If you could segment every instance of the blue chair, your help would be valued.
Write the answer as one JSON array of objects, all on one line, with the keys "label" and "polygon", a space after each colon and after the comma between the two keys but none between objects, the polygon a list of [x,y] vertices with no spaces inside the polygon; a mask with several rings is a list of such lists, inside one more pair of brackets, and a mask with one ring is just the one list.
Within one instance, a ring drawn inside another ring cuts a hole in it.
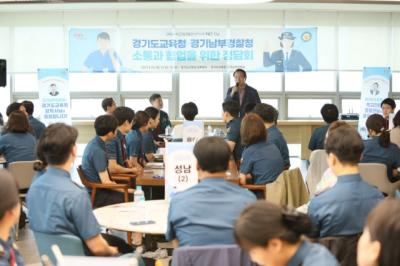
[{"label": "blue chair", "polygon": [[53,264],[53,265],[57,265],[57,261],[51,249],[52,245],[58,245],[63,255],[78,256],[85,256],[84,247],[81,239],[73,235],[68,235],[64,234],[60,235],[42,233],[38,232],[34,232],[34,235],[36,243],[40,256],[47,255]]}]

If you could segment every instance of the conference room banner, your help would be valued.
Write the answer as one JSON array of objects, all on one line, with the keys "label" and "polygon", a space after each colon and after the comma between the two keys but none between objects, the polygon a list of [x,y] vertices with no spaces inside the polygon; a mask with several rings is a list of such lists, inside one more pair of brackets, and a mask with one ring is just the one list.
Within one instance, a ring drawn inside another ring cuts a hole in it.
[{"label": "conference room banner", "polygon": [[65,123],[71,125],[70,104],[70,95],[68,85],[68,69],[38,69],[39,95],[39,102],[42,110],[41,113],[41,120],[44,124],[48,125],[53,123],[60,122]]},{"label": "conference room banner", "polygon": [[368,132],[365,124],[367,119],[370,115],[378,113],[378,114],[382,113],[380,104],[384,99],[388,97],[390,84],[391,72],[390,68],[386,67],[365,67],[363,71],[363,83],[361,95],[361,107],[358,126],[358,130],[363,139],[368,139]]},{"label": "conference room banner", "polygon": [[182,72],[212,72],[231,71],[238,68],[242,68],[248,71],[284,72],[317,71],[317,27],[305,28],[227,28],[214,28],[120,28],[101,29],[97,28],[71,28],[69,32],[69,52],[70,72],[165,72],[177,71]]},{"label": "conference room banner", "polygon": [[169,200],[177,193],[185,190],[197,184],[198,182],[198,176],[196,164],[196,159],[193,153],[194,143],[192,142],[170,142],[166,144],[166,150],[164,155],[165,167],[165,199]]}]

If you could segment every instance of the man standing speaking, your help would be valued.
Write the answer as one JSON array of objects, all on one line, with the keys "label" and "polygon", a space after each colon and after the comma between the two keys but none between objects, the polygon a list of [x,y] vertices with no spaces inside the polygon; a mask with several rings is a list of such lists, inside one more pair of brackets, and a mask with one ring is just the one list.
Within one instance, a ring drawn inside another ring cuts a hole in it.
[{"label": "man standing speaking", "polygon": [[243,117],[245,113],[245,106],[252,103],[256,104],[261,103],[261,101],[257,90],[252,87],[247,85],[246,82],[247,76],[246,72],[242,69],[236,69],[233,74],[235,81],[235,86],[229,88],[224,102],[232,100],[237,101],[240,106],[240,117]]}]

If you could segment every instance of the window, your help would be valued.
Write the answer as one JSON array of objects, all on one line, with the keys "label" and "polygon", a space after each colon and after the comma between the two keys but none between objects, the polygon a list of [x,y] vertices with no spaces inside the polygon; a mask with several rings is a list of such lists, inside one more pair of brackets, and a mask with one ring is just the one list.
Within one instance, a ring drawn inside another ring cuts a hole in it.
[{"label": "window", "polygon": [[14,91],[17,92],[38,92],[38,78],[37,74],[15,74],[14,77]]},{"label": "window", "polygon": [[[126,100],[124,102],[125,106],[132,108],[135,112],[142,110],[142,111],[146,109],[147,107],[151,106],[149,99],[145,98],[147,99],[124,99]],[[162,110],[163,110],[168,113],[169,111],[169,99],[167,99],[163,98],[163,105],[164,105]]]},{"label": "window", "polygon": [[149,91],[151,92],[156,91],[172,91],[172,73],[122,73],[121,76],[121,91]]},{"label": "window", "polygon": [[102,108],[101,104],[103,99],[72,99],[71,102],[71,111],[70,109],[72,119],[77,119],[81,118],[90,119],[94,119],[99,116],[104,114],[104,110]]},{"label": "window", "polygon": [[198,107],[199,113],[197,118],[220,118],[222,113],[223,91],[223,73],[214,73],[206,72],[204,73],[180,73],[179,88],[180,88],[179,97],[179,108],[185,103],[190,101],[195,102]]},{"label": "window", "polygon": [[288,118],[305,118],[303,119],[312,118],[322,118],[320,111],[323,105],[327,103],[332,103],[332,99],[288,99]]},{"label": "window", "polygon": [[285,90],[287,91],[300,92],[298,91],[332,92],[336,91],[336,85],[335,72],[322,71],[320,72],[291,72],[285,73]]},{"label": "window", "polygon": [[347,92],[351,92],[353,91],[357,92],[361,92],[362,87],[363,83],[363,72],[361,71],[348,71],[346,72],[340,72],[339,75],[339,91]]},{"label": "window", "polygon": [[[282,91],[282,73],[266,72],[247,72],[247,79],[246,81],[249,86],[253,87],[259,91],[261,92],[266,91],[264,92],[277,91]],[[231,76],[230,82],[231,86],[235,86],[235,81],[232,75]]]},{"label": "window", "polygon": [[393,73],[392,74],[392,91],[395,92],[400,92],[400,74],[399,72],[395,72]]},{"label": "window", "polygon": [[359,99],[342,99],[341,104],[342,107],[341,112],[342,114],[355,113],[359,114],[361,109],[361,100]]},{"label": "window", "polygon": [[261,102],[264,103],[268,104],[279,110],[279,100],[277,99],[261,99]]},{"label": "window", "polygon": [[117,77],[117,73],[69,73],[69,87],[70,91],[117,91],[118,84]]}]

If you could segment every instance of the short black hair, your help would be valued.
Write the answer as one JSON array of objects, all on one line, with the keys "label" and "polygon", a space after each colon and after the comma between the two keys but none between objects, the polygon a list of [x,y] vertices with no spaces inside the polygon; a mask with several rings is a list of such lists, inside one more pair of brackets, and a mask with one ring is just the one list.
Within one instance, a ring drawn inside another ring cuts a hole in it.
[{"label": "short black hair", "polygon": [[196,144],[194,148],[193,152],[198,162],[199,167],[204,171],[211,173],[224,172],[228,169],[228,166],[231,154],[230,148],[224,139],[219,137],[206,137],[199,140]]},{"label": "short black hair", "polygon": [[149,118],[156,119],[157,115],[158,116],[160,112],[157,108],[150,106],[152,107],[147,107],[145,110],[145,112],[151,117]]},{"label": "short black hair", "polygon": [[271,123],[276,122],[278,114],[276,109],[272,106],[268,104],[263,103],[259,103],[258,105],[257,103],[252,112],[260,116],[262,119],[264,123]]},{"label": "short black hair", "polygon": [[106,32],[102,32],[97,35],[97,40],[102,39],[106,40],[110,40],[110,35]]},{"label": "short black hair", "polygon": [[102,107],[104,111],[107,111],[107,107],[111,107],[115,101],[114,100],[113,98],[106,98],[104,99],[103,99],[102,103]]},{"label": "short black hair", "polygon": [[190,102],[183,104],[181,107],[181,112],[185,119],[185,120],[192,121],[193,121],[198,113],[198,108],[196,104],[192,102]]},{"label": "short black hair", "polygon": [[33,115],[34,109],[34,105],[32,101],[24,100],[21,104],[25,107],[26,111],[28,114],[29,115]]},{"label": "short black hair", "polygon": [[11,113],[15,111],[18,111],[20,109],[21,103],[15,102],[11,103],[7,108],[6,111],[6,115],[9,116],[10,116]]},{"label": "short black hair", "polygon": [[233,75],[234,77],[236,73],[239,72],[243,74],[244,78],[247,78],[247,74],[245,70],[238,68],[240,69],[236,69],[233,73]]},{"label": "short black hair", "polygon": [[2,220],[5,214],[17,206],[20,200],[19,199],[19,192],[18,185],[15,178],[6,170],[4,169],[0,169],[0,192],[2,196],[2,198],[0,202],[0,220]]},{"label": "short black hair", "polygon": [[110,115],[102,115],[98,117],[97,117],[94,124],[95,129],[97,137],[98,136],[104,136],[108,134],[110,132],[115,132],[118,126],[118,122],[116,118],[114,116]]},{"label": "short black hair", "polygon": [[394,100],[391,98],[388,98],[384,99],[381,103],[381,108],[383,105],[384,104],[390,105],[393,110],[396,108],[396,104]]},{"label": "short black hair", "polygon": [[333,122],[338,120],[339,114],[339,112],[337,106],[333,104],[324,104],[320,111],[324,121],[329,124]]},{"label": "short black hair", "polygon": [[126,122],[124,121],[128,121],[128,123],[131,123],[133,120],[135,115],[134,110],[131,109],[131,108],[123,106],[119,106],[121,107],[117,107],[113,113],[113,115],[117,120],[118,122],[118,126],[120,126]]},{"label": "short black hair", "polygon": [[325,147],[327,154],[333,153],[338,159],[342,163],[346,163],[352,165],[356,165],[359,163],[364,148],[364,144],[362,139],[358,132],[354,128],[346,126],[342,126],[330,132],[326,140]]},{"label": "short black hair", "polygon": [[156,100],[160,98],[162,98],[160,94],[156,93],[154,94],[152,94],[149,98],[150,103],[152,103]]},{"label": "short black hair", "polygon": [[231,116],[236,117],[240,116],[239,115],[240,110],[240,106],[238,102],[236,101],[231,100],[223,103],[222,106],[223,112],[228,112]]},{"label": "short black hair", "polygon": [[250,102],[252,103],[247,103],[244,108],[245,115],[246,114],[252,112],[254,108],[256,105],[256,103]]},{"label": "short black hair", "polygon": [[135,120],[135,128],[139,128],[147,125],[150,119],[150,116],[144,111],[138,111],[135,115],[134,122]]}]

